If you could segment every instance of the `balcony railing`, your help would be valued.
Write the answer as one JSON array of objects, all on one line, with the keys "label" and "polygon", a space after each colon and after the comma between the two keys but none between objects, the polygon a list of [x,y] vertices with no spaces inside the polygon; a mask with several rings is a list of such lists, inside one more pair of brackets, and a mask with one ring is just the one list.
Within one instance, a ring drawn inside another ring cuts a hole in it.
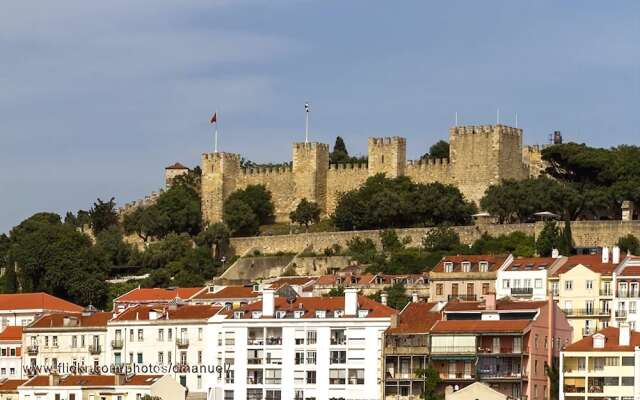
[{"label": "balcony railing", "polygon": [[594,334],[595,333],[595,329],[590,327],[586,328],[582,328],[582,335],[585,336],[590,336]]},{"label": "balcony railing", "polygon": [[607,317],[611,315],[611,310],[609,309],[587,308],[583,309],[564,309],[563,311],[566,316],[605,316]]},{"label": "balcony railing", "polygon": [[478,349],[478,353],[481,354],[521,354],[522,352],[522,348],[506,347],[495,348],[491,347],[479,347]]},{"label": "balcony railing", "polygon": [[600,296],[613,296],[613,290],[609,288],[610,289],[600,289],[599,294],[600,292]]},{"label": "balcony railing", "polygon": [[441,372],[439,375],[442,380],[474,380],[476,376],[475,377],[475,373],[463,372]]},{"label": "balcony railing", "polygon": [[433,346],[431,350],[432,353],[443,354],[465,354],[469,353],[472,354],[476,352],[475,346]]},{"label": "balcony railing", "polygon": [[92,344],[88,346],[88,350],[91,355],[96,355],[100,354],[102,350],[100,345],[98,344]]},{"label": "balcony railing", "polygon": [[615,313],[615,317],[623,319],[627,317],[627,312],[624,310],[616,310]]},{"label": "balcony railing", "polygon": [[247,364],[254,365],[262,364],[263,359],[261,358],[248,358],[247,363]]},{"label": "balcony railing", "polygon": [[179,348],[187,348],[189,345],[189,339],[187,338],[176,338],[176,346]]},{"label": "balcony railing", "polygon": [[564,388],[563,387],[565,393],[585,393],[585,387],[580,387],[569,385],[565,385]]},{"label": "balcony railing", "polygon": [[467,294],[461,295],[463,294],[458,294],[456,295],[448,295],[448,301],[477,301],[477,296],[474,294]]},{"label": "balcony railing", "polygon": [[640,292],[636,291],[628,291],[618,290],[617,295],[618,298],[636,298],[640,297]]},{"label": "balcony railing", "polygon": [[282,343],[282,338],[280,337],[270,337],[266,339],[266,344],[269,345],[281,345]]},{"label": "balcony railing", "polygon": [[250,345],[264,345],[264,339],[262,338],[255,338],[249,337],[247,340],[247,344]]},{"label": "balcony railing", "polygon": [[111,345],[113,349],[122,349],[123,347],[123,340],[121,339],[116,339],[111,341]]},{"label": "balcony railing", "polygon": [[331,337],[330,340],[330,344],[333,345],[346,345],[346,337],[340,336],[342,337]]},{"label": "balcony railing", "polygon": [[30,355],[37,355],[39,347],[36,345],[29,345],[31,346],[27,346],[27,353]]},{"label": "balcony railing", "polygon": [[525,287],[521,288],[511,288],[511,295],[514,296],[532,296],[533,292],[533,288],[531,287]]},{"label": "balcony railing", "polygon": [[479,378],[484,379],[518,379],[522,378],[522,373],[513,371],[512,372],[506,371],[502,372],[490,371],[485,372],[481,371],[479,373]]}]

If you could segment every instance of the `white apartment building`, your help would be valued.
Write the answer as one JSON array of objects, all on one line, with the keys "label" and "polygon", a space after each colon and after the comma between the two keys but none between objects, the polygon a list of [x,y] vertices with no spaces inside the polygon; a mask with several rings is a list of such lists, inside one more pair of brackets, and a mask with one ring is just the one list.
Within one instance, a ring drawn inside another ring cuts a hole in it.
[{"label": "white apartment building", "polygon": [[0,294],[0,331],[9,326],[25,326],[41,315],[51,312],[82,312],[82,307],[48,294],[44,293],[24,293],[22,294]]},{"label": "white apartment building", "polygon": [[18,379],[22,377],[22,361],[21,357],[22,345],[22,327],[10,326],[0,332],[0,382],[4,379]]},{"label": "white apartment building", "polygon": [[210,393],[209,400],[275,400],[376,399],[381,398],[382,358],[382,339],[384,331],[395,321],[396,311],[363,296],[358,296],[356,289],[347,288],[344,297],[329,298],[321,297],[300,297],[296,298],[274,297],[274,289],[264,289],[262,301],[247,305],[237,309],[224,311],[226,319],[212,322],[219,325],[216,358],[217,365],[225,365],[226,371]]},{"label": "white apartment building", "polygon": [[70,375],[66,376],[54,375],[45,376],[41,375],[32,378],[18,387],[19,400],[140,400],[147,396],[157,397],[169,400],[180,400],[185,398],[185,388],[178,384],[171,376],[149,375],[136,375],[132,376],[118,375]]},{"label": "white apartment building", "polygon": [[[107,328],[107,340],[109,344],[109,365],[126,365],[141,368],[149,365],[162,368],[171,366],[171,370],[163,371],[168,373],[187,389],[190,396],[205,397],[214,374],[211,369],[215,352],[215,335],[208,334],[208,321],[222,310],[220,306],[183,304],[173,302],[166,305],[145,305],[131,306],[110,321]],[[139,373],[157,373],[154,371],[147,371],[140,369]],[[215,330],[215,324],[210,328]]]},{"label": "white apartment building", "polygon": [[523,258],[519,257],[504,265],[497,271],[496,294],[497,298],[511,297],[524,299],[543,300],[548,296],[548,289],[547,285],[549,273],[563,264],[568,259],[565,257],[550,257],[546,258],[542,257],[537,257]]},{"label": "white apartment building", "polygon": [[[640,329],[640,298],[640,257],[636,256],[626,256],[613,272],[613,281],[614,295],[612,301],[611,326],[617,326],[622,322],[627,322],[633,331]],[[612,260],[620,259],[620,250],[614,246]]]}]

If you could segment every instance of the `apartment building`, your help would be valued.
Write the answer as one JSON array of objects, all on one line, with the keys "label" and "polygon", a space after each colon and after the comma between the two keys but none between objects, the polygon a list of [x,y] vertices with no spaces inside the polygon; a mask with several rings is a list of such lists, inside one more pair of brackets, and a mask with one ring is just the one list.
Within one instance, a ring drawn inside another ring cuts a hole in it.
[{"label": "apartment building", "polygon": [[25,326],[44,313],[55,312],[82,312],[82,307],[48,294],[44,293],[24,293],[22,294],[0,294],[0,331],[9,326]]},{"label": "apartment building", "polygon": [[[25,350],[23,354],[23,366],[52,366],[60,369],[75,366],[90,368],[105,365],[107,359],[106,342],[107,323],[112,316],[110,312],[100,312],[93,309],[88,309],[80,313],[58,313],[46,314],[40,317],[23,329],[22,346]],[[36,373],[31,371],[32,376]]]},{"label": "apartment building", "polygon": [[560,400],[610,399],[623,400],[639,399],[640,391],[640,333],[632,331],[627,323],[621,323],[619,328],[613,327],[608,327],[595,334],[584,338],[566,347],[561,353],[560,366]]},{"label": "apartment building", "polygon": [[26,380],[20,379],[12,379],[0,378],[0,400],[18,400],[19,398],[18,387],[27,381]]},{"label": "apartment building", "polygon": [[433,269],[429,274],[429,301],[449,301],[453,300],[476,301],[484,298],[487,294],[496,292],[496,279],[498,270],[510,264],[514,260],[512,256],[465,255],[461,256],[445,256]]},{"label": "apartment building", "polygon": [[34,377],[18,387],[19,400],[102,400],[110,399],[115,400],[141,400],[146,396],[150,396],[165,399],[178,400],[185,399],[185,388],[176,382],[171,376],[151,375],[135,375],[131,376],[119,375],[52,375],[46,376],[42,375]]},{"label": "apartment building", "polygon": [[9,326],[0,332],[0,380],[5,379],[17,379],[23,377],[22,364],[22,326]]},{"label": "apartment building", "polygon": [[113,304],[113,309],[116,313],[120,313],[129,307],[144,304],[150,305],[153,304],[168,304],[173,301],[187,301],[207,289],[203,287],[185,288],[144,288],[138,287],[114,299]]},{"label": "apartment building", "polygon": [[221,286],[211,285],[190,298],[189,301],[190,304],[206,304],[217,305],[227,307],[236,307],[256,301],[260,296],[261,294],[258,287],[253,285],[245,286]]},{"label": "apartment building", "polygon": [[361,294],[366,295],[376,294],[377,292],[386,290],[395,284],[400,283],[404,286],[407,295],[417,294],[421,298],[425,298],[429,297],[429,280],[427,274],[405,274],[401,275],[375,274],[358,274],[349,272],[347,273],[338,273],[331,275],[325,275],[318,278],[313,287],[313,296],[322,296],[326,295],[333,289],[341,287],[350,287],[357,288]]},{"label": "apartment building", "polygon": [[[422,366],[429,364],[437,370],[443,382],[442,392],[449,386],[457,390],[479,381],[513,399],[545,400],[549,398],[550,386],[544,370],[545,364],[551,364],[563,345],[568,344],[571,337],[571,328],[563,314],[552,301],[516,301],[508,299],[496,300],[492,294],[486,296],[484,302],[450,302],[438,313],[432,304],[409,306],[401,313],[398,326],[387,330],[385,337],[385,352],[384,399],[419,399],[422,393],[422,386],[417,373]],[[405,311],[410,313],[403,318]]]},{"label": "apartment building", "polygon": [[566,315],[573,329],[573,342],[580,340],[585,336],[589,336],[597,331],[607,327],[612,316],[612,306],[614,295],[613,272],[620,263],[619,257],[609,257],[608,251],[604,250],[602,255],[581,255],[568,257],[565,263],[550,274],[549,284],[553,298]]},{"label": "apartment building", "polygon": [[209,320],[223,309],[219,306],[186,304],[175,301],[166,305],[139,305],[130,307],[110,320],[107,327],[107,341],[110,346],[108,363],[114,365],[128,365],[141,367],[147,365],[172,366],[171,374],[179,383],[187,388],[190,395],[197,396],[205,396],[208,390],[207,380],[212,377],[214,371],[210,370],[216,349],[215,338],[215,324],[208,325]]},{"label": "apartment building", "polygon": [[558,268],[567,261],[567,257],[534,257],[526,258],[518,257],[513,259],[512,262],[504,265],[497,271],[496,296],[499,298],[509,297],[526,299],[543,300],[547,298],[549,292],[548,285],[548,278],[551,272]]},{"label": "apartment building", "polygon": [[363,296],[358,296],[356,288],[346,288],[344,297],[274,297],[274,289],[265,289],[261,301],[233,310],[225,310],[227,318],[222,321],[219,329],[217,363],[226,365],[228,369],[222,378],[217,380],[212,399],[236,400],[274,400],[375,399],[381,396],[380,382],[382,374],[382,333],[395,321],[396,311]]},{"label": "apartment building", "polygon": [[[612,300],[611,309],[614,311],[610,313],[611,317],[610,324],[616,326],[623,322],[627,322],[632,330],[636,330],[640,329],[640,310],[637,309],[640,304],[640,257],[636,256],[628,256],[618,265],[613,274],[613,283],[612,285],[615,290],[615,295]],[[614,247],[614,254],[616,249]]]}]

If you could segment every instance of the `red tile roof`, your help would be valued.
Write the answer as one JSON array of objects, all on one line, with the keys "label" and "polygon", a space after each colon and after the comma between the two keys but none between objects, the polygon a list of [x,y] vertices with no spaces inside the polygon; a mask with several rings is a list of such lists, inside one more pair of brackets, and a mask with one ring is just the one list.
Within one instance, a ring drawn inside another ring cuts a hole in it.
[{"label": "red tile roof", "polygon": [[42,292],[37,293],[5,294],[0,294],[0,310],[39,310],[62,311],[73,311],[78,312],[84,309],[80,306],[59,298]]},{"label": "red tile roof", "polygon": [[517,257],[513,261],[505,270],[510,271],[521,271],[534,270],[547,269],[561,258],[543,257]]},{"label": "red tile roof", "polygon": [[17,391],[17,387],[21,385],[26,382],[28,381],[25,380],[9,379],[7,380],[0,380],[0,393],[5,392],[15,392]]},{"label": "red tile roof", "polygon": [[114,318],[112,321],[122,321],[149,320],[149,315],[152,310],[160,314],[158,319],[167,320],[206,320],[218,313],[224,307],[209,305],[180,305],[175,308],[168,306],[138,305],[129,308]]},{"label": "red tile roof", "polygon": [[22,333],[23,329],[22,326],[8,326],[1,332],[0,333],[0,341],[21,341],[22,337]]},{"label": "red tile roof", "polygon": [[254,292],[252,287],[238,286],[228,286],[218,291],[213,293],[206,290],[201,292],[192,298],[194,300],[202,300],[206,299],[215,300],[234,299],[243,298],[254,298],[259,296],[261,294],[258,292]]},{"label": "red tile roof", "polygon": [[[565,351],[624,351],[633,352],[635,347],[636,346],[640,346],[640,332],[630,330],[630,345],[626,346],[619,346],[619,328],[613,327],[607,327],[593,335],[582,339],[569,345],[565,348]],[[605,335],[605,343],[604,348],[593,348],[593,336],[600,334]]]},{"label": "red tile roof", "polygon": [[313,282],[317,281],[318,277],[282,277],[278,279],[269,283],[270,287],[276,290],[286,285],[298,285],[303,286]]},{"label": "red tile roof", "polygon": [[491,272],[496,271],[504,262],[508,256],[475,255],[461,255],[457,256],[446,256],[435,266],[431,272],[441,273],[445,273],[444,266],[445,262],[453,262],[453,272],[462,272],[462,262],[471,262],[471,272],[479,272],[479,264],[481,261],[485,261],[489,263],[488,271]]},{"label": "red tile roof", "polygon": [[627,266],[622,269],[622,271],[617,275],[620,276],[640,276],[640,266]]},{"label": "red tile roof", "polygon": [[[60,382],[57,386],[67,387],[72,386],[95,387],[116,386],[116,375],[68,375],[70,376],[61,377]],[[135,375],[125,380],[124,385],[129,386],[149,386],[162,377],[162,375]],[[41,375],[33,377],[24,384],[25,387],[49,387],[49,376]]]},{"label": "red tile roof", "polygon": [[[547,306],[547,301],[539,301],[523,300],[521,301],[505,299],[500,299],[496,301],[496,311],[523,310],[533,310]],[[444,309],[445,312],[462,311],[486,311],[486,303],[482,301],[480,302],[448,302]]]},{"label": "red tile roof", "polygon": [[428,333],[434,324],[442,318],[442,314],[436,311],[432,311],[437,303],[409,303],[399,315],[397,326],[388,328],[386,332],[388,334],[413,334]]},{"label": "red tile roof", "polygon": [[[274,302],[276,311],[287,311],[291,312],[301,310],[306,311],[302,318],[315,318],[315,310],[331,312],[338,310],[344,310],[345,301],[344,297],[296,297],[293,302],[289,303],[287,298],[281,297],[276,297]],[[381,318],[390,317],[398,312],[394,309],[379,303],[365,296],[358,296],[359,310],[369,310],[367,318]],[[262,300],[254,303],[243,306],[235,310],[227,310],[226,314],[231,317],[235,311],[247,311],[243,318],[251,318],[251,311],[262,311]]]},{"label": "red tile roof", "polygon": [[[45,315],[30,324],[28,328],[56,328],[67,327],[71,328],[80,327],[106,327],[108,322],[113,316],[113,314],[109,312],[96,312],[89,315],[84,315],[81,313],[58,313]],[[64,325],[65,317],[69,320],[77,322],[76,323]]]},{"label": "red tile roof", "polygon": [[115,299],[114,302],[167,302],[177,298],[184,299],[189,299],[204,289],[203,287],[196,287],[194,288],[177,288],[173,289],[155,288],[137,288]]},{"label": "red tile roof", "polygon": [[165,167],[165,169],[177,169],[181,170],[183,169],[187,169],[189,168],[185,166],[178,162],[177,162],[172,165]]},{"label": "red tile roof", "polygon": [[383,274],[359,274],[361,275],[350,273],[340,273],[332,275],[325,275],[318,278],[317,285],[334,285],[339,280],[341,280],[342,284],[350,285],[368,285],[376,283],[376,278],[381,280],[382,284],[389,284],[394,282],[394,280],[414,279],[414,282],[421,279],[426,280],[428,276],[420,274],[391,275]]},{"label": "red tile roof", "polygon": [[525,331],[532,321],[530,320],[446,320],[442,321],[437,321],[431,330],[431,333],[512,333],[516,332],[519,333]]},{"label": "red tile roof", "polygon": [[618,265],[611,262],[607,263],[602,263],[601,255],[579,255],[575,256],[570,256],[566,262],[551,275],[555,277],[560,275],[569,271],[578,265],[582,265],[594,272],[604,275],[611,275],[613,271]]}]

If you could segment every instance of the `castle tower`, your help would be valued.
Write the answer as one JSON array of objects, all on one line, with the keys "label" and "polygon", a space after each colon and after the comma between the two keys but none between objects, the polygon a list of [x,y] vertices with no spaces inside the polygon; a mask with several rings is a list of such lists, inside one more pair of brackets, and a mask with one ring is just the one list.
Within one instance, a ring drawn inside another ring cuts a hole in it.
[{"label": "castle tower", "polygon": [[223,216],[223,205],[224,201],[236,188],[237,181],[240,170],[240,155],[234,153],[218,152],[216,153],[206,153],[202,155],[201,162],[202,175],[201,180],[202,213],[204,225],[221,221]]},{"label": "castle tower", "polygon": [[178,176],[184,175],[189,172],[189,168],[185,166],[178,162],[174,164],[166,167],[164,175],[165,181],[165,187],[166,189],[170,188],[172,181]]},{"label": "castle tower", "polygon": [[327,173],[329,166],[329,147],[326,143],[293,143],[293,162],[294,198],[296,203],[305,198],[310,201],[316,202],[321,210],[326,210],[327,182]]},{"label": "castle tower", "polygon": [[368,143],[368,165],[369,177],[383,172],[388,178],[394,178],[405,174],[406,162],[406,139],[401,137],[387,137],[383,138],[369,138]]},{"label": "castle tower", "polygon": [[523,162],[522,137],[522,129],[515,128],[502,125],[484,125],[480,126],[468,126],[454,127],[449,129],[450,158],[454,182],[464,194],[467,199],[479,202],[488,187],[505,179],[526,179],[529,174]]}]

